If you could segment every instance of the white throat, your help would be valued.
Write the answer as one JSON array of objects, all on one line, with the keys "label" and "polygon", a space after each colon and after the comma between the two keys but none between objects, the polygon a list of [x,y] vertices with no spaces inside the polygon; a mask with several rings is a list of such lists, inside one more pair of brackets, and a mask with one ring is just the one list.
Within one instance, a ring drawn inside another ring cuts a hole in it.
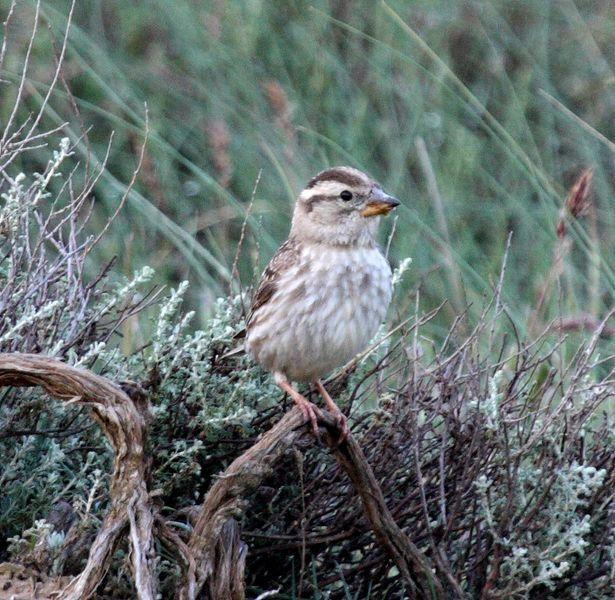
[{"label": "white throat", "polygon": [[376,245],[375,238],[380,218],[376,217],[366,218],[356,214],[349,217],[340,222],[330,222],[324,223],[315,221],[310,215],[305,213],[301,206],[296,207],[293,217],[290,235],[300,241],[310,242],[324,245],[339,246],[372,247]]}]

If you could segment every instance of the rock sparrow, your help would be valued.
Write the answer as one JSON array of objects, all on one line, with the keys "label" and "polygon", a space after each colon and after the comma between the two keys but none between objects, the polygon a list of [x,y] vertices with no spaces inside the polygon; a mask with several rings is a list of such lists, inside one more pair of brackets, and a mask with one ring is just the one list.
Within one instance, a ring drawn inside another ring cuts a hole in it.
[{"label": "rock sparrow", "polygon": [[374,240],[380,216],[388,213],[400,203],[384,192],[381,186],[364,173],[351,167],[335,167],[323,171],[312,178],[296,201],[289,237],[276,252],[263,274],[252,303],[246,330],[246,349],[256,361],[273,374],[276,384],[291,396],[317,434],[318,408],[293,388],[290,381],[304,381],[313,383],[330,411],[334,413],[341,433],[340,441],[348,435],[347,420],[322,385],[320,378],[337,367],[342,366],[365,347],[384,319],[392,295],[391,268]]}]

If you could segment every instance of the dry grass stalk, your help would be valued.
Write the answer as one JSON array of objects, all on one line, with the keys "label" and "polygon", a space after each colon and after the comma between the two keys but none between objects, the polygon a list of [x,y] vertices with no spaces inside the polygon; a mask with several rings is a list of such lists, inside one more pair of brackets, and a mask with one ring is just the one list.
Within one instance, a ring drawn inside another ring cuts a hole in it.
[{"label": "dry grass stalk", "polygon": [[462,283],[459,276],[459,269],[455,263],[451,250],[451,243],[443,200],[440,193],[435,173],[423,138],[419,136],[415,140],[415,145],[421,168],[426,179],[428,192],[433,204],[442,242],[438,242],[438,247],[442,253],[452,293],[452,301],[456,314],[460,314],[464,310],[466,305]]},{"label": "dry grass stalk", "polygon": [[231,271],[231,278],[229,282],[229,295],[232,296],[236,288],[240,295],[242,303],[242,310],[244,315],[248,315],[248,311],[244,303],[244,296],[238,269],[238,265],[246,236],[248,220],[252,212],[255,200],[256,193],[262,174],[262,170],[259,170],[257,177],[254,184],[249,203],[246,209],[242,223],[240,235],[235,254]]},{"label": "dry grass stalk", "polygon": [[593,176],[593,170],[588,168],[583,171],[571,188],[561,208],[558,221],[555,228],[556,240],[551,266],[538,295],[536,305],[528,322],[528,331],[535,333],[536,328],[540,314],[555,282],[563,275],[564,271],[565,260],[571,249],[572,241],[567,234],[567,222],[579,220],[586,215],[591,205],[590,200],[591,183]]},{"label": "dry grass stalk", "polygon": [[611,339],[615,337],[615,327],[602,326],[601,321],[591,314],[581,314],[576,316],[558,319],[554,323],[554,329],[564,332],[582,332],[593,333],[600,330],[600,336],[606,339]]},{"label": "dry grass stalk", "polygon": [[287,142],[284,149],[284,153],[287,160],[292,161],[293,157],[293,151],[296,141],[295,129],[292,122],[293,112],[293,107],[289,101],[286,93],[279,82],[274,80],[264,82],[263,87],[270,106],[274,114],[276,126],[285,134]]},{"label": "dry grass stalk", "polygon": [[593,169],[585,169],[573,185],[563,205],[559,220],[556,227],[556,234],[559,239],[563,238],[566,234],[566,223],[567,219],[577,220],[586,215],[590,206],[590,194],[591,184],[593,177]]},{"label": "dry grass stalk", "polygon": [[225,121],[219,119],[210,121],[207,125],[206,130],[212,153],[214,168],[218,176],[218,182],[223,188],[227,188],[230,184],[233,171],[232,161],[229,153],[230,137],[228,127]]}]

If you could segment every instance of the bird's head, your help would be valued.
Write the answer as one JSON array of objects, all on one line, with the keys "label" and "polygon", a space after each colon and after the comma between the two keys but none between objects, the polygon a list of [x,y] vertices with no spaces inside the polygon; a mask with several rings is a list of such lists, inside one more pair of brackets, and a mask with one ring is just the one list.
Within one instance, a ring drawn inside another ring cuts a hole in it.
[{"label": "bird's head", "polygon": [[324,170],[311,179],[299,196],[294,211],[291,234],[302,240],[334,245],[371,245],[373,241],[380,215],[384,215],[400,204],[398,200],[384,192],[380,185],[364,173],[351,167],[342,166]]}]

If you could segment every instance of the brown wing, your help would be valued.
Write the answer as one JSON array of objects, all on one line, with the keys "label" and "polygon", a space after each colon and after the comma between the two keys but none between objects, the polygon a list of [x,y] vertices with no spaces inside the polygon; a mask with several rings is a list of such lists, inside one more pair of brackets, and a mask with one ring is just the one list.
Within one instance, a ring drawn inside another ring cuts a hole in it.
[{"label": "brown wing", "polygon": [[253,298],[249,316],[247,320],[247,328],[249,329],[256,312],[271,299],[277,289],[280,276],[297,259],[299,252],[299,244],[292,238],[288,238],[278,249],[270,261],[262,275],[256,292]]}]

